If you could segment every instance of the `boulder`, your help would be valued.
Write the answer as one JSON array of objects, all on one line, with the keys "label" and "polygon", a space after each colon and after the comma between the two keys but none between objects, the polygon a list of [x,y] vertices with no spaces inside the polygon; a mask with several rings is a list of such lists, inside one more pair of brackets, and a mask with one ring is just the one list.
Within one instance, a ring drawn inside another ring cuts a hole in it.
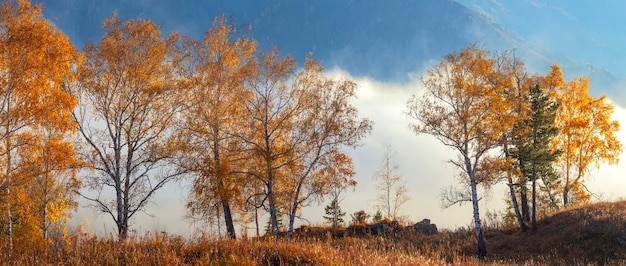
[{"label": "boulder", "polygon": [[390,231],[389,227],[387,224],[383,223],[375,223],[377,224],[366,225],[354,226],[350,228],[348,228],[352,231],[355,236],[367,236],[365,235],[380,236],[387,235]]},{"label": "boulder", "polygon": [[378,223],[376,224],[370,225],[366,228],[368,228],[368,233],[375,236],[384,235],[388,234],[389,232],[388,226],[384,223]]},{"label": "boulder", "polygon": [[392,227],[393,232],[397,232],[401,229],[400,224],[397,220],[393,220],[390,225],[391,229]]},{"label": "boulder", "polygon": [[438,232],[437,226],[435,224],[431,224],[429,219],[423,219],[423,220],[417,223],[410,227],[418,233],[430,235],[431,234],[437,234]]}]

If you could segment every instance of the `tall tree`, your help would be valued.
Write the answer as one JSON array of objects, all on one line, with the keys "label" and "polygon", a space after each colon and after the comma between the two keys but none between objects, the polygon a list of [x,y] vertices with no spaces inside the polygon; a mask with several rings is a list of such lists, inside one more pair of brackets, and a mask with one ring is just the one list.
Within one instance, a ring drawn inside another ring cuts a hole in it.
[{"label": "tall tree", "polygon": [[186,40],[184,50],[191,51],[188,58],[181,64],[184,68],[182,73],[188,83],[184,114],[185,120],[183,131],[188,134],[185,143],[189,144],[187,151],[192,170],[197,173],[190,195],[190,201],[187,205],[192,214],[205,214],[213,206],[212,201],[218,201],[221,206],[228,237],[236,238],[231,208],[234,203],[242,204],[243,200],[241,179],[243,175],[236,176],[235,171],[241,174],[244,160],[241,139],[234,137],[235,133],[242,128],[242,107],[240,98],[245,97],[244,81],[252,77],[256,61],[253,53],[256,48],[256,42],[247,38],[235,38],[236,30],[223,16],[215,19],[212,27],[206,33],[203,41]]},{"label": "tall tree", "polygon": [[279,58],[278,51],[274,49],[270,53],[261,52],[256,74],[247,85],[246,89],[250,97],[242,98],[246,125],[235,135],[246,143],[251,164],[248,168],[247,173],[254,178],[254,183],[260,184],[263,188],[261,193],[263,197],[257,204],[266,207],[270,215],[269,220],[271,232],[274,237],[278,238],[277,210],[280,193],[277,193],[280,185],[284,184],[286,176],[283,172],[293,161],[293,147],[297,146],[298,136],[292,136],[293,117],[300,114],[302,107],[299,103],[303,100],[300,91],[291,90],[288,84],[289,77],[293,74],[297,62],[290,57]]},{"label": "tall tree", "polygon": [[54,129],[61,133],[71,132],[73,125],[70,114],[76,103],[76,99],[63,89],[65,84],[73,79],[74,75],[73,69],[76,65],[78,55],[66,36],[57,30],[43,18],[40,5],[33,6],[27,1],[19,0],[17,1],[3,1],[0,10],[0,157],[0,193],[0,199],[4,204],[0,207],[6,215],[6,226],[1,227],[7,230],[8,239],[6,248],[10,255],[13,250],[13,229],[20,218],[19,211],[17,216],[13,215],[16,210],[27,211],[20,200],[28,201],[26,185],[32,185],[32,175],[26,173],[24,167],[31,164],[20,154],[31,153],[39,147],[43,132]]},{"label": "tall tree", "polygon": [[375,172],[373,179],[378,182],[377,188],[379,194],[377,198],[378,207],[385,211],[385,215],[393,220],[398,220],[400,217],[400,210],[403,204],[404,204],[410,200],[410,196],[406,188],[405,182],[403,182],[401,177],[397,172],[399,167],[392,161],[393,157],[392,154],[393,150],[388,145],[384,156],[381,169]]},{"label": "tall tree", "polygon": [[492,171],[487,170],[490,166],[488,158],[488,152],[499,146],[506,123],[500,123],[502,118],[499,114],[505,112],[507,107],[502,92],[504,87],[495,85],[490,81],[498,77],[494,65],[495,60],[489,57],[486,50],[471,45],[458,52],[444,56],[438,66],[428,69],[423,81],[426,90],[423,96],[413,96],[407,103],[409,117],[415,120],[411,125],[411,129],[417,134],[429,134],[459,153],[458,159],[449,161],[462,171],[463,182],[469,184],[470,194],[468,198],[472,201],[474,222],[478,248],[478,257],[483,258],[487,253],[479,211],[478,184],[488,185],[494,178]]},{"label": "tall tree", "polygon": [[294,75],[295,61],[289,57],[279,58],[277,50],[268,53],[261,53],[257,74],[247,87],[251,97],[244,99],[245,112],[249,122],[247,129],[238,134],[249,147],[251,160],[255,165],[250,167],[252,175],[263,185],[264,199],[260,201],[269,209],[272,233],[277,239],[278,235],[276,216],[277,208],[285,208],[289,216],[289,236],[292,235],[294,222],[298,209],[312,199],[321,198],[335,185],[352,184],[353,168],[351,158],[341,151],[341,147],[354,147],[370,130],[372,123],[365,119],[359,119],[357,110],[348,101],[354,97],[356,84],[348,80],[336,80],[322,76],[323,70],[319,63],[308,57],[304,65],[304,69]]},{"label": "tall tree", "polygon": [[298,209],[314,199],[321,199],[336,187],[345,187],[355,184],[352,159],[340,149],[350,147],[356,147],[363,138],[371,131],[372,121],[358,117],[358,111],[350,102],[355,96],[357,84],[347,79],[336,79],[323,76],[323,67],[309,56],[305,62],[304,69],[297,74],[293,82],[293,91],[300,91],[303,96],[302,113],[295,117],[291,135],[297,137],[293,147],[293,155],[295,159],[291,168],[292,184],[289,195],[290,199],[289,214],[288,237],[292,237],[294,223]]},{"label": "tall tree", "polygon": [[[104,22],[104,37],[97,46],[90,44],[85,45],[86,60],[80,69],[79,90],[80,108],[73,113],[82,139],[82,153],[84,160],[90,163],[96,170],[85,179],[85,184],[96,193],[82,194],[99,210],[110,215],[117,226],[119,238],[124,240],[128,234],[130,219],[139,211],[143,210],[149,200],[159,189],[182,173],[176,166],[176,151],[173,147],[173,120],[181,107],[179,91],[175,85],[171,63],[174,49],[178,36],[173,33],[167,40],[161,39],[159,27],[151,21],[139,19],[125,22],[120,21],[116,13]],[[107,200],[103,193],[110,189],[115,196],[113,200]]]},{"label": "tall tree", "polygon": [[520,170],[525,179],[531,182],[532,207],[531,230],[536,232],[537,226],[536,220],[537,206],[537,181],[541,179],[545,183],[555,179],[556,175],[552,165],[560,151],[554,151],[551,145],[551,141],[558,133],[558,129],[554,126],[558,105],[549,98],[538,85],[530,88],[530,92],[527,100],[530,104],[530,113],[527,118],[519,121],[515,126],[515,134],[513,140],[515,147],[513,151],[513,156],[517,161],[516,165]]},{"label": "tall tree", "polygon": [[529,77],[525,70],[524,62],[517,57],[511,51],[502,51],[496,55],[495,59],[498,78],[491,81],[496,86],[501,86],[505,89],[501,92],[508,106],[500,115],[500,120],[503,125],[503,132],[501,141],[502,151],[502,158],[494,160],[494,170],[501,172],[509,188],[508,193],[510,198],[509,202],[513,210],[516,220],[522,231],[526,231],[528,227],[525,220],[530,220],[528,204],[528,190],[524,181],[524,177],[514,165],[514,160],[511,153],[514,147],[513,141],[514,129],[513,124],[517,121],[525,118],[529,110],[528,104],[525,99],[533,79]]},{"label": "tall tree", "polygon": [[618,122],[612,119],[613,105],[606,101],[606,95],[598,98],[593,97],[588,94],[589,82],[587,78],[576,78],[566,84],[563,80],[563,74],[558,66],[554,65],[543,81],[544,87],[553,89],[549,91],[560,107],[557,113],[556,125],[559,129],[559,134],[553,142],[554,148],[562,151],[556,161],[561,179],[563,206],[583,203],[589,200],[590,196],[584,187],[584,179],[591,169],[598,166],[603,162],[614,164],[618,162],[618,157],[622,150],[622,145],[615,135],[619,130],[620,126]]}]

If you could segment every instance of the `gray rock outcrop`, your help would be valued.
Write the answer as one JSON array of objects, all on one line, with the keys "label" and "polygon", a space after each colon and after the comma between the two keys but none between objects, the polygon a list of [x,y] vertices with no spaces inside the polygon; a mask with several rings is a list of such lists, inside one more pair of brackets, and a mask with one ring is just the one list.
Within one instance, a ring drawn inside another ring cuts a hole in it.
[{"label": "gray rock outcrop", "polygon": [[407,229],[411,229],[418,233],[430,235],[431,234],[437,234],[438,232],[437,226],[435,224],[431,224],[429,219],[423,219],[423,220],[411,226],[407,227]]}]

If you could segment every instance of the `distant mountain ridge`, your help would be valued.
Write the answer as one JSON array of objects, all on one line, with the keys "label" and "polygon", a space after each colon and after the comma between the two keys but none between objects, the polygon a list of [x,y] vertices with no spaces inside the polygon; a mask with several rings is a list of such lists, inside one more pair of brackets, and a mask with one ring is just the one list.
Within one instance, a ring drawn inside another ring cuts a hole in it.
[{"label": "distant mountain ridge", "polygon": [[567,76],[589,75],[594,85],[608,87],[617,82],[617,78],[609,72],[578,64],[564,57],[556,59],[532,48],[520,38],[509,33],[480,13],[471,10],[453,0],[394,0],[382,2],[371,0],[348,0],[344,1],[324,0],[313,1],[299,0],[245,0],[237,1],[217,0],[191,4],[177,1],[134,0],[48,0],[43,2],[45,16],[71,37],[73,43],[80,48],[87,42],[99,41],[102,32],[101,27],[103,20],[117,10],[122,19],[148,18],[160,24],[165,34],[173,30],[199,38],[209,28],[214,17],[224,14],[236,25],[251,25],[250,36],[258,40],[262,49],[269,49],[273,46],[301,62],[310,51],[328,68],[337,66],[356,76],[368,76],[380,81],[405,82],[410,79],[409,73],[420,71],[438,61],[441,56],[460,49],[472,43],[481,44],[492,50],[513,49],[532,68],[542,72],[547,70],[552,63],[561,63]]},{"label": "distant mountain ridge", "polygon": [[275,45],[283,52],[291,55],[300,62],[310,51],[328,67],[339,66],[354,75],[363,75],[386,81],[404,81],[408,79],[407,73],[421,69],[429,62],[469,44],[489,39],[487,46],[507,46],[507,40],[491,27],[476,13],[451,0],[388,1],[383,4],[378,1],[340,1],[326,0],[314,1],[290,0],[268,1],[207,1],[192,8],[169,1],[134,1],[120,0],[106,1],[89,1],[51,0],[44,2],[44,13],[69,35],[74,43],[81,48],[88,41],[96,41],[100,38],[102,21],[116,9],[123,19],[139,17],[148,18],[162,25],[164,32],[174,30],[196,37],[201,37],[202,32],[209,27],[213,18],[223,13],[236,24],[249,24],[253,27],[250,35],[259,41],[261,48],[268,49]]}]

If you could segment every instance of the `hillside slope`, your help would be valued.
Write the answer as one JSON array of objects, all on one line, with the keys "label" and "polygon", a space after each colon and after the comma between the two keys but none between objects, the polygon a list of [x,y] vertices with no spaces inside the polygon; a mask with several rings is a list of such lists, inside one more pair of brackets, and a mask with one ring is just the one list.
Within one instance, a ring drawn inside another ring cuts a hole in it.
[{"label": "hillside slope", "polygon": [[545,256],[554,256],[568,260],[598,263],[622,261],[626,264],[626,200],[617,202],[611,202],[595,203],[585,206],[566,209],[552,214],[538,221],[538,228],[536,232],[529,232],[523,233],[516,231],[487,231],[487,243],[492,257],[507,258],[519,258],[523,260]]}]

